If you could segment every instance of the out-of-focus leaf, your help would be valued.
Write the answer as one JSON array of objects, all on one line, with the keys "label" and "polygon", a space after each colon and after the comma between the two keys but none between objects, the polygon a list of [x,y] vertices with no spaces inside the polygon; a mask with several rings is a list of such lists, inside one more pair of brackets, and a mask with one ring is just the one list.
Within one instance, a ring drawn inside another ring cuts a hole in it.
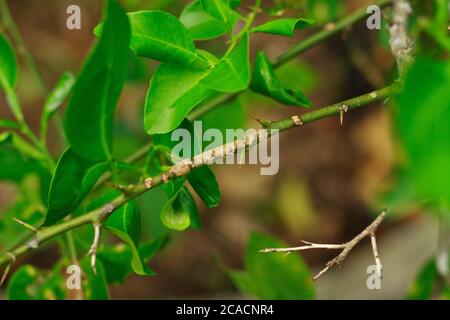
[{"label": "out-of-focus leaf", "polygon": [[[334,21],[340,17],[345,7],[345,2],[333,0],[307,0],[308,13],[308,17],[309,17],[319,24],[324,24],[329,22]],[[297,3],[297,1],[292,1],[293,3]]]},{"label": "out-of-focus leaf", "polygon": [[250,72],[249,49],[249,37],[247,32],[233,51],[222,59],[210,72],[207,77],[201,80],[200,83],[213,90],[220,92],[236,92],[244,90],[247,88],[250,82]]},{"label": "out-of-focus leaf", "polygon": [[34,157],[35,148],[28,149],[27,144],[27,145],[22,145],[23,140],[17,138],[18,136],[8,133],[0,134],[0,180],[7,180],[19,183],[26,176],[33,173],[37,174],[40,178],[41,182],[41,191],[44,198],[46,197],[51,177],[47,170],[40,161]]},{"label": "out-of-focus leaf", "polygon": [[[439,274],[436,265],[436,258],[433,257],[424,264],[410,288],[407,294],[406,298],[410,300],[417,300],[440,299],[450,299],[450,287],[446,279]],[[448,267],[450,267],[450,259],[448,262]]]},{"label": "out-of-focus leaf", "polygon": [[404,85],[404,90],[398,97],[399,111],[397,117],[398,132],[402,140],[407,159],[404,170],[412,184],[418,196],[436,203],[442,200],[450,202],[450,131],[447,126],[450,118],[450,62],[441,62],[418,58],[407,74]]},{"label": "out-of-focus leaf", "polygon": [[55,86],[48,96],[44,105],[43,113],[41,119],[41,135],[45,135],[47,131],[48,122],[49,120],[63,104],[65,100],[69,94],[75,82],[75,78],[71,72],[65,72],[60,78]]},{"label": "out-of-focus leaf", "polygon": [[67,109],[65,123],[65,129],[68,140],[74,152],[85,159],[100,162],[111,158],[111,151],[114,113],[117,102],[125,80],[130,39],[130,27],[127,15],[118,4],[116,0],[109,0],[106,11],[104,28],[100,38],[84,65],[82,70],[73,88],[73,94]]},{"label": "out-of-focus leaf", "polygon": [[228,0],[200,0],[202,5],[203,9],[213,17],[217,18],[224,22],[227,26],[227,28],[230,28],[231,24],[230,20],[232,15],[232,11],[230,7],[230,1]]},{"label": "out-of-focus leaf", "polygon": [[16,122],[11,120],[5,119],[0,119],[0,128],[15,129],[19,128],[19,124]]},{"label": "out-of-focus leaf", "polygon": [[94,273],[90,264],[90,256],[85,256],[80,263],[82,270],[86,276],[82,284],[84,298],[88,300],[109,300],[109,290],[107,284],[105,269],[101,260],[97,259],[96,264],[96,273]]},{"label": "out-of-focus leaf", "polygon": [[75,82],[75,76],[70,72],[64,72],[53,89],[47,98],[44,107],[44,118],[47,120],[54,114],[63,103],[69,94]]},{"label": "out-of-focus leaf", "polygon": [[293,18],[287,18],[285,19],[281,19],[273,20],[264,24],[258,26],[252,29],[251,32],[256,33],[267,33],[272,34],[293,37],[295,30],[304,29],[312,25],[314,21],[307,19],[301,18],[297,19]]},{"label": "out-of-focus leaf", "polygon": [[0,34],[0,87],[6,90],[6,87],[14,88],[17,78],[17,61],[15,56],[14,51],[9,41],[4,34]]},{"label": "out-of-focus leaf", "polygon": [[14,91],[14,87],[17,81],[18,68],[16,59],[14,51],[9,41],[4,34],[0,34],[0,89],[4,91],[5,97],[9,107],[14,116],[18,119],[23,119],[23,114],[18,100],[16,95]]},{"label": "out-of-focus leaf", "polygon": [[[98,251],[97,256],[103,263],[105,267],[106,278],[108,283],[117,284],[123,284],[125,278],[133,272],[131,267],[133,256],[131,247],[127,246],[122,243],[113,247],[106,247]],[[139,254],[142,258],[145,264],[163,247],[166,242],[167,237],[163,236],[151,242],[141,244],[139,248]]]},{"label": "out-of-focus leaf", "polygon": [[274,72],[271,64],[264,52],[259,52],[256,59],[252,82],[250,86],[252,90],[269,97],[283,104],[292,106],[311,107],[312,105],[311,101],[300,91],[295,89],[286,89],[282,87]]},{"label": "out-of-focus leaf", "polygon": [[60,273],[59,272],[59,268],[55,268],[50,272],[44,272],[30,265],[24,265],[19,268],[10,279],[6,291],[6,295],[9,300],[61,300],[65,298],[65,282]]},{"label": "out-of-focus leaf", "polygon": [[75,210],[95,185],[98,180],[101,176],[108,168],[108,164],[104,162],[98,163],[90,162],[76,155],[70,147],[64,153],[59,160],[51,183],[48,200],[48,209],[44,225],[47,226],[53,224],[66,216]]},{"label": "out-of-focus leaf", "polygon": [[148,135],[166,133],[171,131],[179,126],[190,111],[213,92],[199,82],[208,74],[208,70],[195,69],[185,65],[166,63],[162,63],[158,68],[152,78],[146,100],[145,107],[144,125]]},{"label": "out-of-focus leaf", "polygon": [[314,289],[310,272],[300,255],[294,254],[287,256],[280,254],[262,254],[258,251],[265,248],[282,247],[286,247],[286,245],[271,237],[258,234],[252,234],[246,251],[245,262],[246,272],[230,271],[230,277],[239,289],[248,294],[263,299],[314,299]]},{"label": "out-of-focus leaf", "polygon": [[[204,10],[201,4],[201,0],[197,0],[186,6],[180,16],[180,20],[188,30],[192,38],[196,40],[207,40],[216,38],[221,36],[227,33],[227,28],[226,24],[222,21],[212,16]],[[234,25],[237,20],[238,16],[235,12],[232,12],[231,17],[231,25]]]}]

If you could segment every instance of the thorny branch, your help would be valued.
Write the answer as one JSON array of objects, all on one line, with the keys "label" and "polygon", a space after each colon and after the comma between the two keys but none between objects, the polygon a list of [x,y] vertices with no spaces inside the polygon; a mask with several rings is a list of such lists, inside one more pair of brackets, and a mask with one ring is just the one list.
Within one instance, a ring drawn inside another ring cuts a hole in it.
[{"label": "thorny branch", "polygon": [[[262,139],[267,139],[267,135],[262,136],[258,133],[233,142],[199,155],[190,161],[184,161],[174,166],[166,172],[156,177],[148,177],[140,184],[128,187],[127,191],[103,207],[55,225],[37,230],[31,240],[27,239],[20,244],[15,246],[9,251],[0,253],[0,266],[7,264],[7,271],[17,258],[35,249],[37,244],[41,244],[59,235],[88,224],[100,225],[105,220],[118,208],[132,199],[176,177],[186,175],[195,167],[210,164],[215,159],[235,153],[243,148],[246,149],[253,144],[257,143]],[[267,128],[282,131],[306,124],[326,117],[338,115],[343,122],[343,113],[375,102],[384,100],[398,93],[400,88],[397,82],[392,85],[346,101],[297,116],[294,116],[284,120],[272,122],[260,122]],[[315,34],[296,45],[273,62],[275,68],[284,64],[309,49],[367,17],[366,9],[362,9],[339,21],[330,28],[325,29]],[[211,103],[197,108],[189,115],[189,119],[198,118],[205,113],[227,101],[236,97],[236,95],[224,95]],[[95,227],[95,237],[90,251],[91,263],[95,269],[95,253],[99,243],[100,233],[100,228]],[[140,150],[137,154],[130,157],[130,161],[137,161],[147,153],[147,146]],[[378,0],[377,4],[381,7],[385,7],[391,4],[393,0]]]},{"label": "thorny branch", "polygon": [[284,248],[269,248],[260,250],[261,253],[284,252],[288,254],[295,251],[299,251],[315,249],[328,249],[337,250],[342,249],[341,253],[333,259],[327,262],[326,265],[312,280],[316,280],[335,265],[341,267],[348,254],[362,240],[367,237],[371,238],[372,247],[377,269],[378,276],[381,278],[382,267],[377,248],[375,232],[385,217],[387,211],[383,211],[368,227],[350,241],[342,244],[319,244],[301,240],[305,245],[296,247]]}]

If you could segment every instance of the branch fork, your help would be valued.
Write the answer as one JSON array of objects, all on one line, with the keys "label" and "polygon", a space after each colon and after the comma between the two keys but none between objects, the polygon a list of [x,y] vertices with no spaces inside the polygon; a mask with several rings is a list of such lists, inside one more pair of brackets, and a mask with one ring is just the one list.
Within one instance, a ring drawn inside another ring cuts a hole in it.
[{"label": "branch fork", "polygon": [[387,211],[383,211],[368,227],[350,241],[342,244],[322,244],[305,241],[300,241],[306,245],[296,247],[280,248],[269,248],[260,250],[261,253],[282,252],[289,254],[295,251],[300,251],[314,249],[342,250],[340,254],[326,263],[326,265],[312,280],[316,280],[334,266],[342,267],[342,265],[347,256],[354,247],[362,240],[367,237],[370,237],[377,270],[377,274],[380,279],[382,276],[382,266],[377,247],[375,234],[377,229],[385,217]]}]

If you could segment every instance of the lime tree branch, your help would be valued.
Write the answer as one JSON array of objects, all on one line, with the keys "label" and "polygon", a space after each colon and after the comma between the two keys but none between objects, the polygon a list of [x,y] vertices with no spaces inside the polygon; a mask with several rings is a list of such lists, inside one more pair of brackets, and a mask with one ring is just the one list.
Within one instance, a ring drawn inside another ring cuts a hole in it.
[{"label": "lime tree branch", "polygon": [[[187,159],[173,166],[167,171],[159,176],[146,178],[143,182],[129,187],[119,196],[107,204],[100,208],[83,215],[55,225],[43,228],[34,233],[30,238],[10,251],[0,255],[0,265],[11,264],[19,257],[25,255],[44,243],[71,230],[78,228],[82,226],[91,224],[95,226],[100,225],[117,209],[132,199],[137,197],[150,190],[177,177],[186,176],[193,168],[214,163],[215,160],[237,152],[243,149],[245,150],[268,137],[267,130],[263,130],[246,135],[241,139],[236,140],[214,149],[202,153],[196,156],[192,159]],[[261,122],[268,128],[283,131],[322,119],[331,116],[339,116],[345,108],[347,112],[385,99],[398,93],[400,89],[400,85],[396,83],[390,86],[326,107],[310,112],[283,120],[274,122]]]},{"label": "lime tree branch", "polygon": [[[278,68],[294,59],[301,54],[318,45],[355,24],[362,21],[368,17],[367,8],[363,7],[335,23],[328,24],[322,30],[315,33],[304,40],[293,46],[284,53],[272,61],[274,68]],[[223,104],[233,100],[245,91],[233,94],[224,94],[209,102],[199,106],[192,111],[188,117],[191,120],[197,119],[210,111]],[[393,0],[379,0],[373,3],[381,8],[384,8],[391,5]]]}]

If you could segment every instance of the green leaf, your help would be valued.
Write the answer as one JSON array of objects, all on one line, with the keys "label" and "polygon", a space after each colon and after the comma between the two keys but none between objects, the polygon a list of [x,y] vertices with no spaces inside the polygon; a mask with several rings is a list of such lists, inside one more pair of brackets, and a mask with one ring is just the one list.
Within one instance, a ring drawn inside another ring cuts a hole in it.
[{"label": "green leaf", "polygon": [[44,106],[43,121],[48,121],[55,113],[62,104],[69,94],[75,82],[75,78],[71,72],[64,72],[53,89],[50,93],[47,98]]},{"label": "green leaf", "polygon": [[212,93],[212,91],[199,83],[208,74],[208,70],[195,69],[189,66],[170,63],[162,63],[156,71],[151,81],[145,104],[144,126],[148,134],[152,135],[155,134],[167,133],[178,127],[191,110]]},{"label": "green leaf", "polygon": [[18,123],[14,121],[6,119],[0,119],[0,128],[14,129],[18,129],[20,127]]},{"label": "green leaf", "polygon": [[[436,265],[436,259],[437,258],[433,257],[426,262],[422,267],[413,283],[410,287],[407,294],[406,298],[410,300],[426,300],[437,299],[448,300],[450,297],[450,286],[446,280],[438,272]],[[448,267],[450,267],[450,260],[447,262],[449,263]]]},{"label": "green leaf", "polygon": [[16,58],[12,47],[9,41],[4,34],[0,34],[0,88],[4,91],[6,100],[11,111],[16,118],[22,120],[23,116],[18,99],[14,91],[14,87],[16,83],[17,79],[18,68]]},{"label": "green leaf", "polygon": [[258,251],[264,248],[281,247],[286,247],[286,245],[271,237],[259,234],[252,234],[246,252],[245,262],[246,272],[241,272],[231,271],[229,275],[238,288],[244,292],[262,299],[314,299],[314,289],[311,274],[300,255],[294,254],[287,256],[283,254],[262,254]]},{"label": "green leaf", "polygon": [[4,34],[0,34],[0,87],[6,90],[5,88],[9,87],[13,88],[15,86],[17,78],[17,61],[15,56],[14,51],[9,41]]},{"label": "green leaf", "polygon": [[221,196],[220,189],[215,176],[212,170],[207,166],[203,166],[193,170],[189,174],[187,178],[192,187],[202,200],[208,208],[216,207],[220,204]]},{"label": "green leaf", "polygon": [[63,154],[58,162],[51,184],[48,199],[48,208],[44,225],[47,226],[53,224],[74,211],[88,194],[102,175],[108,168],[108,164],[104,162],[100,163],[91,162],[80,157],[69,147]]},{"label": "green leaf", "polygon": [[230,7],[230,1],[228,0],[201,0],[201,4],[204,10],[212,16],[222,21],[226,24],[229,29],[231,25],[230,18],[231,20],[232,11]]},{"label": "green leaf", "polygon": [[6,297],[10,300],[61,300],[65,298],[66,294],[64,286],[65,282],[59,271],[58,264],[52,271],[48,272],[38,269],[30,265],[23,265],[17,270],[11,278],[6,289]]},{"label": "green leaf", "polygon": [[[188,30],[192,38],[196,40],[208,40],[216,38],[221,36],[227,33],[227,25],[221,20],[214,17],[204,10],[200,0],[197,0],[185,7],[180,16],[180,20]],[[231,17],[231,25],[234,25],[236,23],[238,16],[235,12],[232,12]]]},{"label": "green leaf", "polygon": [[[221,196],[220,189],[213,172],[207,165],[194,169],[188,174],[187,178],[193,188],[208,208],[215,207],[219,204]],[[197,136],[192,124],[188,120],[184,120],[182,124],[178,127],[188,130],[191,138],[189,142],[191,153],[191,158],[202,152],[202,144],[201,137]],[[155,146],[159,146],[161,145],[168,148],[168,153],[170,153],[174,146],[183,142],[172,141],[170,132],[166,134],[158,135],[153,136],[153,141]],[[184,159],[188,158],[185,154]]]},{"label": "green leaf", "polygon": [[105,223],[104,226],[130,246],[132,255],[131,264],[132,269],[136,274],[143,275],[154,275],[154,271],[150,270],[140,255],[139,250],[139,246],[141,234],[141,216],[137,204],[135,200],[131,200],[114,212]]},{"label": "green leaf", "polygon": [[311,107],[312,103],[303,93],[298,90],[292,89],[284,89],[274,73],[273,68],[267,56],[262,51],[257,54],[252,82],[250,86],[253,91],[269,97],[283,104],[291,106]]},{"label": "green leaf", "polygon": [[42,198],[44,199],[47,195],[51,177],[48,170],[43,163],[30,155],[20,144],[21,138],[13,134],[7,132],[0,135],[0,180],[7,180],[18,183],[22,181],[26,176],[33,173],[39,176],[41,185]]},{"label": "green leaf", "polygon": [[237,46],[230,54],[226,56],[210,71],[209,75],[200,81],[201,84],[213,90],[221,92],[238,92],[246,89],[250,82],[250,72],[249,49],[249,37],[247,32]]},{"label": "green leaf", "polygon": [[197,54],[195,46],[186,28],[177,18],[166,12],[162,11],[142,11],[129,14],[132,30],[131,47],[138,55],[164,62],[178,62],[190,64],[195,62],[202,66],[206,67],[207,65],[202,57]]},{"label": "green leaf", "polygon": [[85,256],[80,263],[82,269],[86,277],[82,280],[82,286],[85,299],[90,300],[109,300],[109,290],[107,285],[105,269],[101,260],[97,259],[96,264],[96,273],[94,273],[90,264],[90,256]]},{"label": "green leaf", "polygon": [[183,185],[186,178],[180,178],[162,186],[162,187],[166,193],[170,198],[164,206],[161,212],[161,221],[167,228],[178,231],[182,231],[191,226],[192,228],[196,229],[200,228],[199,213],[194,200],[187,189]]},{"label": "green leaf", "polygon": [[[129,275],[133,272],[132,267],[131,268],[133,256],[131,247],[122,243],[112,247],[108,247],[100,249],[97,254],[98,259],[100,259],[105,267],[106,278],[108,283],[118,284],[122,284],[128,275]],[[142,244],[139,248],[139,254],[142,258],[145,264],[154,257],[157,252],[163,247],[166,242],[167,238],[166,236],[158,238],[154,241]]]},{"label": "green leaf", "polygon": [[301,18],[297,19],[293,18],[287,18],[285,19],[280,19],[274,20],[258,26],[252,29],[251,32],[256,33],[268,33],[277,35],[288,36],[293,37],[295,30],[304,29],[312,25],[314,21],[307,19]]},{"label": "green leaf", "polygon": [[128,50],[130,39],[130,27],[128,19],[125,13],[120,7],[115,0],[108,0],[105,22],[102,34],[97,44],[85,63],[73,89],[73,94],[66,112],[65,129],[67,137],[75,153],[84,158],[94,161],[103,161],[111,158],[111,151],[114,115],[116,104],[123,86],[127,69]]},{"label": "green leaf", "polygon": [[450,167],[448,159],[450,159],[450,130],[448,130],[448,119],[450,119],[450,61],[436,61],[418,58],[406,76],[403,93],[398,96],[399,111],[397,117],[398,132],[401,138],[406,155],[406,161],[404,170],[412,184],[415,191],[420,197],[438,203],[442,200],[450,201]]},{"label": "green leaf", "polygon": [[438,275],[437,272],[435,259],[431,259],[422,267],[417,277],[414,282],[411,286],[409,290],[407,295],[407,299],[412,300],[426,300],[431,298],[433,294],[433,290],[435,286],[435,282]]}]

